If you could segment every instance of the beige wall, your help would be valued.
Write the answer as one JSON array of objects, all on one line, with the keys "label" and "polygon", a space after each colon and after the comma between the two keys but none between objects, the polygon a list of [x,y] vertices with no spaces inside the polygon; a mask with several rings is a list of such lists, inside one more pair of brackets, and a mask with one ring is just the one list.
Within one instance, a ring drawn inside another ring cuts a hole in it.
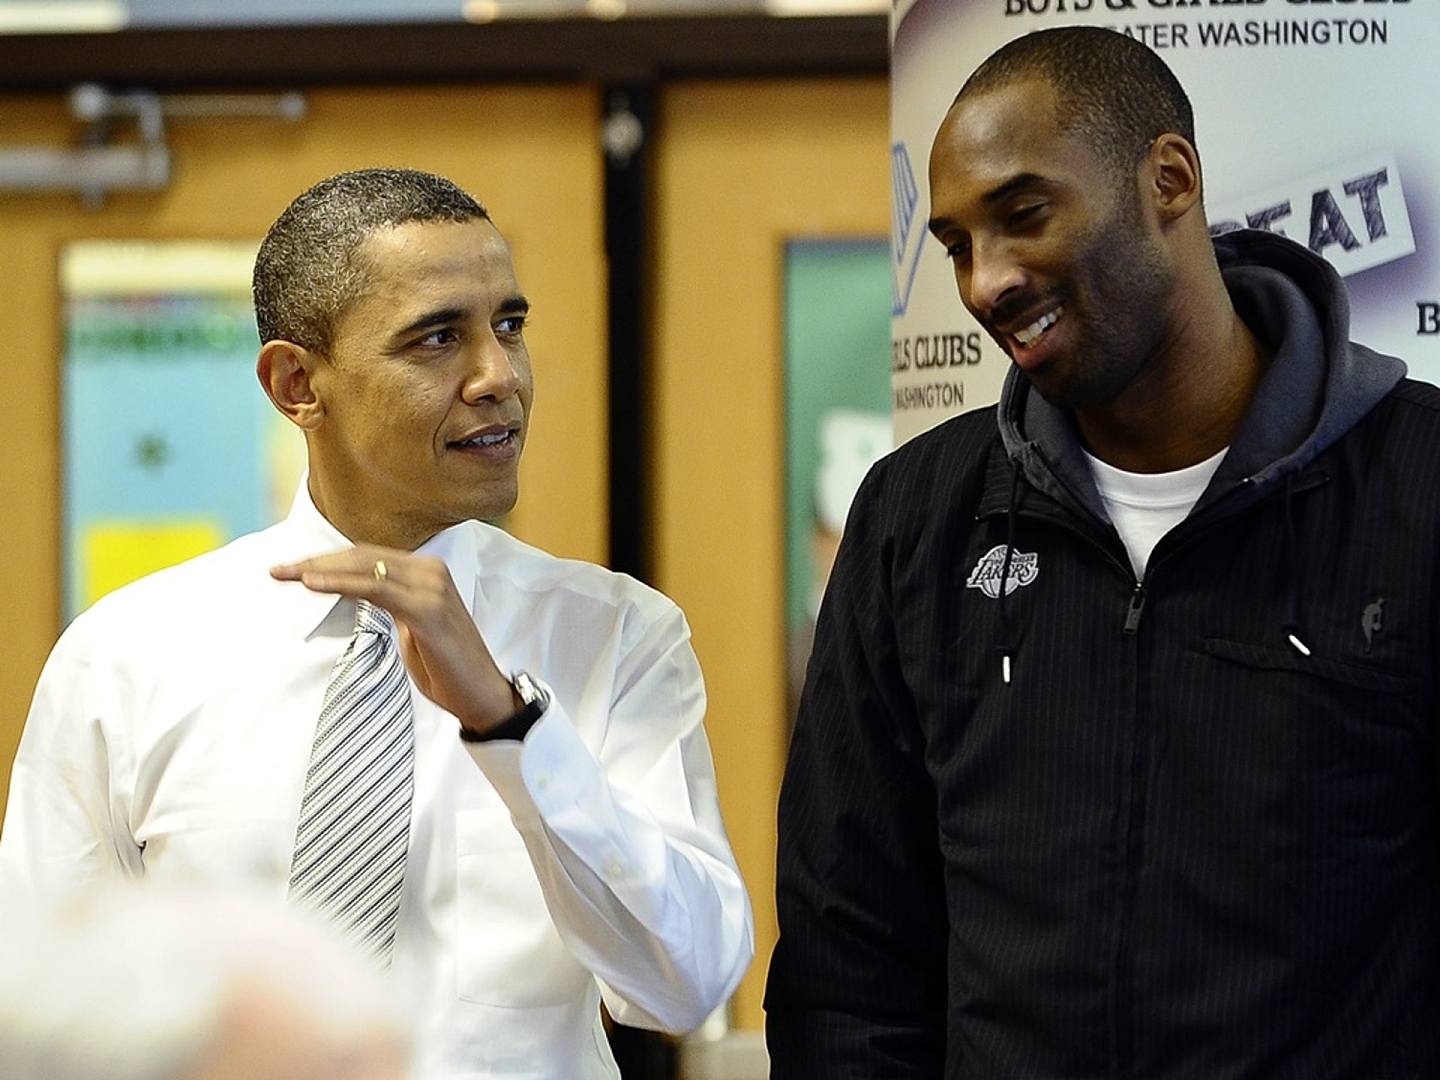
[{"label": "beige wall", "polygon": [[884,78],[682,84],[664,95],[658,172],[656,462],[658,496],[656,582],[687,611],[711,696],[709,725],[728,828],[755,904],[758,928],[757,959],[736,1001],[735,1020],[742,1027],[760,1027],[764,973],[776,936],[774,906],[775,804],[786,751],[783,512],[783,244],[799,236],[885,236],[889,229],[888,87]]},{"label": "beige wall", "polygon": [[[603,560],[607,541],[605,313],[601,163],[595,150],[599,119],[598,94],[587,86],[511,88],[442,88],[313,92],[307,119],[292,125],[260,120],[202,121],[172,125],[175,181],[165,193],[115,197],[99,211],[86,211],[74,197],[0,195],[0,291],[8,330],[3,355],[5,392],[0,397],[0,609],[7,613],[7,642],[0,668],[0,800],[8,790],[9,766],[38,672],[59,630],[58,363],[61,341],[56,277],[57,255],[67,241],[85,238],[259,238],[286,203],[313,181],[344,169],[382,163],[430,169],[451,177],[484,201],[515,250],[520,282],[536,307],[528,336],[538,378],[534,426],[522,467],[522,497],[511,524],[522,537],[560,554]],[[58,95],[42,98],[0,97],[0,143],[70,144],[76,134]]]}]

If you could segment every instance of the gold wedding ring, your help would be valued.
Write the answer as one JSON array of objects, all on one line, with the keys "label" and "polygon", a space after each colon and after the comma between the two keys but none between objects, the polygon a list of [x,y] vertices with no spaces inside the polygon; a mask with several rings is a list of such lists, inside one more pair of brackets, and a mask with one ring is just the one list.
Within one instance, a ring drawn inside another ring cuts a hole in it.
[{"label": "gold wedding ring", "polygon": [[386,565],[384,560],[377,560],[374,565],[373,570],[373,575],[376,580],[380,582],[386,582],[388,574]]}]

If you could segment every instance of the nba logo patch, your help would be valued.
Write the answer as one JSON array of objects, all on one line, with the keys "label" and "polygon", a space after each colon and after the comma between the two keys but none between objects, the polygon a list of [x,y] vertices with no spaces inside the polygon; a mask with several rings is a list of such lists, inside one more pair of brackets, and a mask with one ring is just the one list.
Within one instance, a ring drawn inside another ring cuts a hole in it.
[{"label": "nba logo patch", "polygon": [[[1004,569],[1006,545],[996,545],[983,555],[972,570],[965,583],[966,587],[978,589],[989,598],[998,599],[1001,594],[1001,576]],[[1038,554],[1020,552],[1017,548],[1011,555],[1009,573],[1004,585],[1005,595],[1009,595],[1021,587],[1029,585],[1038,578]]]}]

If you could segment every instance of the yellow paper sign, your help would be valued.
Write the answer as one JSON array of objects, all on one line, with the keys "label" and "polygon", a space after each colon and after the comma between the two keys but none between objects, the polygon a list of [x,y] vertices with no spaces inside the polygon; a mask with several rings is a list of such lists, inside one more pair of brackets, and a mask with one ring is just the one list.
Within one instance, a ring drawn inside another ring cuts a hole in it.
[{"label": "yellow paper sign", "polygon": [[83,604],[87,607],[106,594],[141,577],[216,548],[224,543],[225,536],[220,522],[203,519],[177,519],[109,521],[96,522],[86,527],[81,543],[82,562]]}]

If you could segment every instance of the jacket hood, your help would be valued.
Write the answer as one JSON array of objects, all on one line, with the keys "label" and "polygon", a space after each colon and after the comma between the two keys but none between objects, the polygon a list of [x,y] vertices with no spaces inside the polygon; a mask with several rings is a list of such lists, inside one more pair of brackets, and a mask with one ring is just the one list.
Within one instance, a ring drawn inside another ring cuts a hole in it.
[{"label": "jacket hood", "polygon": [[[1238,230],[1214,238],[1217,259],[1236,310],[1249,327],[1273,352],[1273,358],[1223,461],[1201,503],[1245,480],[1259,489],[1303,468],[1349,430],[1406,375],[1404,362],[1349,341],[1349,304],[1342,282],[1330,264],[1295,242],[1261,230]],[[1070,413],[1046,402],[1014,366],[1006,377],[997,416],[1007,455],[1021,467],[1032,484],[1056,498],[1077,497],[1104,521],[1105,516]]]}]

